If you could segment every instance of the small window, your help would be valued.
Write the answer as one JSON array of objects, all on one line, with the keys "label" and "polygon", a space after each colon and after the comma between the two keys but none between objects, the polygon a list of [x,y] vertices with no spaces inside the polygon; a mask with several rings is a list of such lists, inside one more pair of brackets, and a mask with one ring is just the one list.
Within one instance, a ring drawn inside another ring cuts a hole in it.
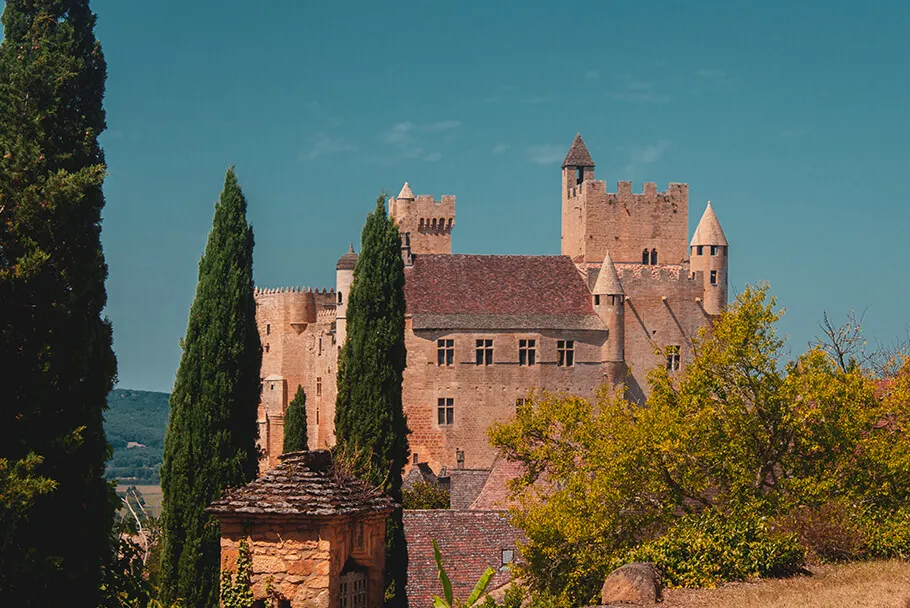
[{"label": "small window", "polygon": [[442,366],[452,366],[454,362],[454,339],[437,339],[437,365]]},{"label": "small window", "polygon": [[710,246],[710,255],[713,256],[717,256],[718,254],[718,246],[712,246],[714,245]]},{"label": "small window", "polygon": [[572,367],[574,364],[574,340],[557,340],[557,361],[559,366],[564,367]]},{"label": "small window", "polygon": [[316,354],[321,355],[322,353],[322,348],[323,344],[322,342],[322,338],[321,336],[318,340],[318,353]]},{"label": "small window", "polygon": [[656,250],[657,249],[652,249],[650,255],[650,264],[653,265],[657,265],[658,263],[658,254]]},{"label": "small window", "polygon": [[465,454],[463,450],[456,448],[456,464],[457,468],[463,468],[465,460]]},{"label": "small window", "polygon": [[703,246],[696,246],[696,254],[699,256],[703,255]]},{"label": "small window", "polygon": [[272,390],[273,391],[275,387],[274,383],[270,383],[270,390]]},{"label": "small window", "polygon": [[438,398],[437,404],[438,424],[441,425],[454,425],[454,399],[450,397],[445,398]]},{"label": "small window", "polygon": [[337,294],[337,302],[339,305],[343,303],[343,300],[342,293],[340,290]]},{"label": "small window", "polygon": [[418,457],[419,459],[418,453],[414,452],[412,456],[412,464],[417,465],[419,461]]},{"label": "small window", "polygon": [[600,304],[600,295],[594,295],[594,302],[595,306],[599,306]]},{"label": "small window", "polygon": [[680,369],[680,345],[668,345],[666,348],[666,366],[668,371],[674,372]]},{"label": "small window", "polygon": [[711,270],[710,273],[710,284],[713,285],[717,285],[717,271],[715,270]]},{"label": "small window", "polygon": [[266,335],[270,335],[270,324],[267,324],[266,327]]},{"label": "small window", "polygon": [[476,365],[492,365],[493,361],[493,339],[478,339],[476,342]]},{"label": "small window", "polygon": [[510,564],[514,561],[514,549],[503,549],[501,552],[501,566],[504,567]]},{"label": "small window", "polygon": [[317,406],[315,413],[315,417],[316,423],[318,426],[320,423],[320,410]]},{"label": "small window", "polygon": [[317,377],[316,380],[316,396],[321,396],[322,394],[322,381],[321,377]]},{"label": "small window", "polygon": [[419,223],[418,230],[421,231],[424,229],[424,218],[420,218]]},{"label": "small window", "polygon": [[268,353],[270,349],[270,345],[267,343],[266,345],[265,343],[264,350],[267,354]]},{"label": "small window", "polygon": [[532,366],[536,364],[536,340],[532,339],[521,339],[519,342],[519,365],[526,366]]},{"label": "small window", "polygon": [[576,182],[577,185],[582,183],[583,182],[584,174],[584,168],[582,167],[578,167],[577,169]]},{"label": "small window", "polygon": [[647,265],[649,264],[650,256],[648,249],[644,249],[642,255],[642,263],[643,265]]}]

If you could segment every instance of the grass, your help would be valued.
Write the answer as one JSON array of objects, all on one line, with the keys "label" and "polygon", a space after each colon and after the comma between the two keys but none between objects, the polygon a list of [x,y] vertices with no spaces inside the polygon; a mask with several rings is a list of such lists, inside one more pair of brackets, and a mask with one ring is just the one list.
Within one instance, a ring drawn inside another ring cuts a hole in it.
[{"label": "grass", "polygon": [[[136,485],[136,487],[141,493],[146,503],[146,509],[150,515],[156,516],[160,516],[161,511],[162,495],[161,487],[158,485]],[[127,487],[134,484],[127,482],[121,482],[117,487],[118,492],[125,492]]]},{"label": "grass", "polygon": [[768,579],[757,582],[729,584],[716,589],[665,590],[662,608],[788,608],[792,607],[817,608],[910,608],[910,561],[891,560],[863,562],[833,566],[819,566],[811,568],[813,576],[800,576],[787,579]]}]

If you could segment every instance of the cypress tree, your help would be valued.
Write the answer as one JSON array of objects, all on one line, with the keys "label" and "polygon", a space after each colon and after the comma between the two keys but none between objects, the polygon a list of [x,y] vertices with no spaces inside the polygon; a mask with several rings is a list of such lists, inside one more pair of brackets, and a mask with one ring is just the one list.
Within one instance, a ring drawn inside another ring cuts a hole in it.
[{"label": "cypress tree", "polygon": [[285,415],[284,426],[283,453],[308,450],[306,407],[306,395],[302,387],[298,386],[296,393],[289,405]]},{"label": "cypress tree", "polygon": [[166,433],[161,475],[163,495],[161,561],[162,597],[169,602],[182,597],[186,606],[208,607],[219,605],[220,531],[217,521],[203,510],[227,488],[241,485],[256,477],[258,463],[256,418],[260,391],[261,345],[255,321],[252,264],[254,234],[246,219],[246,202],[232,168],[227,171],[224,187],[214,212],[213,227],[200,262],[196,295],[191,307],[186,335],[182,343],[183,351],[170,401],[170,414]]},{"label": "cypress tree", "polygon": [[104,463],[111,452],[102,427],[106,399],[116,375],[110,324],[103,316],[107,270],[100,241],[105,159],[97,138],[106,126],[102,104],[107,66],[94,32],[95,18],[87,0],[7,0],[2,17],[4,39],[0,45],[0,371],[0,457],[12,463],[38,462],[28,457],[32,452],[42,461],[33,470],[42,479],[52,480],[54,489],[33,499],[13,532],[12,552],[0,552],[0,566],[5,584],[0,590],[0,606],[55,605],[63,598],[68,605],[97,606],[102,566],[111,553],[111,533],[116,501],[111,485],[104,480]]},{"label": "cypress tree", "polygon": [[[401,240],[397,226],[385,212],[384,196],[380,194],[374,211],[368,215],[362,232],[361,251],[356,267],[347,310],[347,340],[342,349],[339,361],[335,427],[338,451],[343,454],[369,453],[368,481],[381,488],[400,504],[403,468],[409,455],[406,420],[402,406],[402,376],[405,365],[404,320],[404,269],[401,253]],[[407,575],[407,555],[400,507],[387,520],[386,564],[387,606],[406,606],[405,586]]]}]

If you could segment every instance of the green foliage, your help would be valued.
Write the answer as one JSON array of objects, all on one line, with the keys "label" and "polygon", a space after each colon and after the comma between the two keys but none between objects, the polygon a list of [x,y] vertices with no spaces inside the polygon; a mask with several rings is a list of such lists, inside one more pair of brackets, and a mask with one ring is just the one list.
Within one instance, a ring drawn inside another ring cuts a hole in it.
[{"label": "green foliage", "polygon": [[438,484],[422,481],[418,481],[408,488],[402,490],[402,507],[407,510],[418,509],[450,509],[450,493]]},{"label": "green foliage", "polygon": [[107,399],[108,409],[105,415],[104,428],[108,439],[113,448],[113,455],[107,464],[106,475],[108,479],[126,481],[134,484],[155,485],[160,483],[159,469],[161,465],[165,432],[169,410],[168,393],[113,389]]},{"label": "green foliage", "polygon": [[910,558],[910,507],[902,507],[888,513],[880,514],[876,517],[870,517],[866,519],[864,528],[867,546],[868,556],[878,558],[895,558],[906,559]]},{"label": "green foliage", "polygon": [[98,605],[102,566],[112,553],[109,533],[113,524],[115,497],[104,477],[104,463],[110,454],[103,430],[104,402],[117,374],[109,321],[101,317],[106,303],[105,279],[108,273],[100,241],[105,161],[97,137],[106,127],[102,104],[106,74],[105,58],[94,35],[95,18],[87,0],[7,0],[3,13],[3,39],[0,45],[0,371],[0,456],[13,464],[34,453],[43,459],[34,474],[55,481],[56,491],[36,496],[14,531],[13,552],[0,554],[0,569],[8,582],[0,590],[0,605],[55,605],[62,596],[74,605]]},{"label": "green foliage", "polygon": [[683,517],[666,533],[655,540],[639,546],[616,564],[638,561],[653,562],[659,567],[667,584],[672,587],[712,587],[722,582],[769,576],[782,576],[796,573],[804,562],[805,552],[796,535],[775,532],[760,519],[747,513],[724,516],[710,509],[700,514]]},{"label": "green foliage", "polygon": [[308,450],[306,396],[302,386],[298,386],[296,393],[289,405],[285,415],[283,449],[283,453]]},{"label": "green foliage", "polygon": [[[404,272],[398,228],[385,212],[384,197],[380,194],[374,211],[368,215],[361,237],[361,252],[356,266],[347,311],[347,339],[339,356],[335,428],[338,447],[340,451],[369,453],[370,464],[367,480],[401,503],[402,472],[408,458],[407,427],[402,405],[401,383],[405,362],[404,329]],[[404,605],[407,570],[407,556],[400,508],[394,511],[387,522],[386,585],[396,590],[387,604],[395,606]]]},{"label": "green foliage", "polygon": [[[789,362],[785,359],[785,342],[774,331],[780,315],[765,285],[747,288],[713,325],[693,341],[694,359],[677,375],[660,368],[650,373],[650,395],[644,408],[605,388],[598,392],[596,404],[574,397],[541,393],[519,409],[514,420],[490,428],[491,442],[509,458],[522,462],[527,473],[512,484],[518,502],[511,519],[528,537],[519,569],[534,595],[551,594],[564,604],[577,605],[590,601],[609,570],[639,546],[674,552],[686,542],[705,542],[707,532],[679,517],[709,510],[724,518],[742,517],[745,525],[762,517],[776,520],[801,507],[815,509],[835,496],[875,521],[891,521],[910,497],[910,436],[898,430],[910,428],[910,367],[906,366],[877,397],[878,380],[859,365],[843,366],[818,347]],[[777,536],[767,536],[767,568],[749,565],[746,555],[717,576],[737,578],[749,571],[769,572],[776,550],[789,559],[788,545],[775,545]],[[680,581],[706,581],[711,579],[680,557]],[[737,556],[743,549],[730,540],[726,550]],[[899,525],[890,537],[898,547],[902,538]],[[663,544],[658,539],[668,530],[677,530]],[[884,541],[881,552],[895,551]]]},{"label": "green foliage", "polygon": [[119,540],[115,559],[106,565],[101,587],[102,599],[101,607],[108,608],[127,608],[147,606],[153,600],[154,590],[146,575],[145,566],[143,559],[144,551],[137,543],[130,538],[121,534]]},{"label": "green foliage", "polygon": [[469,608],[475,605],[480,597],[483,594],[496,572],[493,568],[488,566],[481,575],[471,593],[467,599],[463,601],[454,598],[451,582],[444,568],[441,554],[435,538],[432,542],[434,551],[434,556],[438,571],[438,575],[443,589],[444,599],[438,596],[434,596],[434,608]]},{"label": "green foliage", "polygon": [[224,187],[214,213],[213,226],[199,268],[199,278],[173,393],[170,399],[171,409],[165,441],[161,476],[163,496],[161,564],[162,598],[169,602],[181,597],[190,606],[211,606],[218,603],[220,538],[218,522],[203,510],[228,487],[239,486],[255,478],[258,464],[256,416],[260,392],[261,347],[255,320],[252,265],[253,233],[246,219],[246,202],[232,168],[227,171]]},{"label": "green foliage", "polygon": [[237,562],[237,571],[235,576],[229,571],[223,570],[221,574],[220,587],[220,599],[222,608],[251,608],[254,600],[251,581],[252,567],[252,558],[247,539],[241,539],[239,546],[239,552]]}]

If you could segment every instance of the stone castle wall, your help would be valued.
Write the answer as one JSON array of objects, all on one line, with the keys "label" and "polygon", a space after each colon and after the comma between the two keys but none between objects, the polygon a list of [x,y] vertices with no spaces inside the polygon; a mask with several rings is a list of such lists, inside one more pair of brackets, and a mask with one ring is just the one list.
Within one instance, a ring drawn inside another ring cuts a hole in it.
[{"label": "stone castle wall", "polygon": [[412,254],[444,254],[451,253],[451,235],[455,220],[455,196],[443,195],[439,201],[428,195],[418,195],[415,200],[401,199],[391,199],[390,204],[390,215],[397,223],[402,234],[408,233]]}]

